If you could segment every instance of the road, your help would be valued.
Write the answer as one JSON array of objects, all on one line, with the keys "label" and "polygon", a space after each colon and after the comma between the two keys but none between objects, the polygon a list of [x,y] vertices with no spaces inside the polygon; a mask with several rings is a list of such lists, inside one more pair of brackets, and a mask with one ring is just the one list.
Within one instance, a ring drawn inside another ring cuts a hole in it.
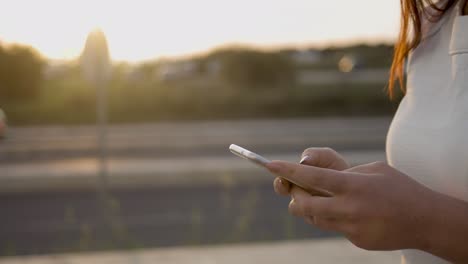
[{"label": "road", "polygon": [[165,188],[154,187],[112,192],[111,202],[112,208],[107,215],[100,205],[100,201],[94,192],[71,192],[4,194],[0,195],[0,207],[3,213],[0,219],[0,247],[4,254],[40,254],[67,251],[98,250],[119,248],[124,249],[143,247],[212,244],[267,240],[275,240],[320,237],[333,235],[311,228],[287,215],[287,200],[274,195],[270,184],[243,184],[228,186],[216,184],[192,187],[188,186]]},{"label": "road", "polygon": [[[154,158],[169,157],[219,155],[231,155],[225,150],[230,143],[246,146],[264,154],[285,153],[300,153],[306,146],[328,146],[340,149],[383,149],[387,130],[391,120],[385,116],[381,118],[345,118],[268,120],[230,121],[215,121],[122,125],[116,125],[109,127],[109,150],[112,157],[150,157]],[[11,128],[6,140],[0,141],[0,163],[25,162],[31,162],[77,158],[95,157],[97,153],[97,143],[95,126],[75,126],[71,127],[55,126],[48,127],[31,127]]]},{"label": "road", "polygon": [[96,192],[96,172],[95,159],[96,147],[93,127],[74,127],[12,128],[8,139],[0,144],[0,211],[0,255],[41,254],[60,252],[186,245],[197,245],[322,237],[337,235],[316,230],[287,214],[288,200],[273,194],[271,180],[264,171],[231,155],[226,148],[231,142],[247,146],[269,157],[296,160],[305,146],[331,146],[341,150],[354,164],[384,158],[383,151],[385,135],[390,121],[387,117],[366,119],[312,119],[185,123],[173,123],[113,126],[110,130],[110,150],[111,158],[110,193],[105,199]]}]

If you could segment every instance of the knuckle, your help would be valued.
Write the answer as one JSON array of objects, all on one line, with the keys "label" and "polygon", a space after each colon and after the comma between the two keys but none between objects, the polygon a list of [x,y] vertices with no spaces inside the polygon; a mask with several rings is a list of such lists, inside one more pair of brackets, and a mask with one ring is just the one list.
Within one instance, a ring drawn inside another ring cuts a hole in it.
[{"label": "knuckle", "polygon": [[314,153],[323,154],[336,154],[336,151],[329,147],[312,147],[308,148],[303,151],[303,155],[308,154]]},{"label": "knuckle", "polygon": [[311,155],[312,153],[316,153],[317,152],[317,148],[316,148],[310,147],[312,148],[308,148],[303,151],[302,156]]},{"label": "knuckle", "polygon": [[274,190],[276,193],[281,195],[284,194],[285,191],[279,183],[275,181],[274,186]]},{"label": "knuckle", "polygon": [[293,203],[293,201],[291,201],[288,205],[288,210],[290,213],[294,213],[293,212],[295,208],[293,207],[295,207]]},{"label": "knuckle", "polygon": [[333,149],[329,147],[325,147],[320,150],[323,152],[329,154],[335,155],[337,152]]},{"label": "knuckle", "polygon": [[295,202],[296,200],[296,206],[297,212],[301,214],[301,215],[305,215],[306,209],[307,211],[307,205],[301,200],[303,199],[297,199],[296,197]]},{"label": "knuckle", "polygon": [[313,148],[308,148],[304,150],[303,153],[304,154],[306,154],[313,151],[315,149]]},{"label": "knuckle", "polygon": [[288,210],[290,214],[294,216],[298,216],[300,215],[298,211],[298,209],[297,202],[292,200],[289,204],[288,206]]},{"label": "knuckle", "polygon": [[310,213],[311,209],[307,203],[302,199],[298,198],[296,198],[295,197],[294,202],[290,203],[290,210],[297,216],[301,216],[314,215]]},{"label": "knuckle", "polygon": [[279,188],[283,187],[283,184],[281,183],[281,179],[280,177],[276,177],[273,183],[275,187]]},{"label": "knuckle", "polygon": [[279,185],[279,179],[277,178],[279,177],[275,178],[273,182],[273,186],[275,190],[279,187],[280,183]]}]

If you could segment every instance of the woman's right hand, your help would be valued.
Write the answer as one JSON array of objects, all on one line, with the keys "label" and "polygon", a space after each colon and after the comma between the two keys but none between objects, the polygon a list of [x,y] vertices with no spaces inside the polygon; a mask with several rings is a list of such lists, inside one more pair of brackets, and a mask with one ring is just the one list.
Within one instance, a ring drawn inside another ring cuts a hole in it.
[{"label": "woman's right hand", "polygon": [[[342,171],[350,168],[350,166],[342,156],[334,150],[330,148],[307,148],[302,154],[300,163],[306,165],[336,170]],[[290,182],[280,177],[276,177],[274,181],[274,189],[277,194],[286,196],[290,194],[291,184]],[[318,192],[317,195],[321,195]]]}]

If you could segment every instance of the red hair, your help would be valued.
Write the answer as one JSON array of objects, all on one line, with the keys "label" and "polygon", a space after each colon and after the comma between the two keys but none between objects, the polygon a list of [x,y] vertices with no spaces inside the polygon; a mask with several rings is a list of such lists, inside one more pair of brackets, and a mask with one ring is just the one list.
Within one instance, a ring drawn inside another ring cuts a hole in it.
[{"label": "red hair", "polygon": [[398,82],[402,91],[405,92],[404,81],[404,74],[405,62],[410,52],[420,44],[422,37],[422,18],[427,19],[431,21],[435,21],[441,17],[446,11],[460,0],[448,0],[436,2],[432,0],[400,0],[401,6],[401,22],[399,36],[395,45],[393,60],[390,72],[389,87],[389,94],[392,99],[395,90],[396,82]]}]

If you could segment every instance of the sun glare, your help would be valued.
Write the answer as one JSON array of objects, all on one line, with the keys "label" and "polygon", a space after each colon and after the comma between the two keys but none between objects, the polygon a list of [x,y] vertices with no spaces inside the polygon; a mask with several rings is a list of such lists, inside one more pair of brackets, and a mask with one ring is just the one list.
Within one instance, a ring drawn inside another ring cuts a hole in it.
[{"label": "sun glare", "polygon": [[395,36],[398,24],[398,0],[358,0],[354,1],[340,0],[328,1],[300,0],[278,1],[256,0],[221,1],[209,0],[192,1],[176,0],[167,1],[157,0],[112,1],[106,0],[59,1],[49,0],[36,1],[22,0],[0,0],[3,4],[0,13],[0,41],[25,43],[33,46],[47,57],[58,59],[67,59],[76,57],[82,50],[87,34],[97,27],[103,30],[107,37],[112,58],[119,60],[137,61],[162,56],[173,56],[202,51],[218,46],[233,43],[242,43],[263,46],[297,45],[364,40],[370,41],[391,40]]}]

